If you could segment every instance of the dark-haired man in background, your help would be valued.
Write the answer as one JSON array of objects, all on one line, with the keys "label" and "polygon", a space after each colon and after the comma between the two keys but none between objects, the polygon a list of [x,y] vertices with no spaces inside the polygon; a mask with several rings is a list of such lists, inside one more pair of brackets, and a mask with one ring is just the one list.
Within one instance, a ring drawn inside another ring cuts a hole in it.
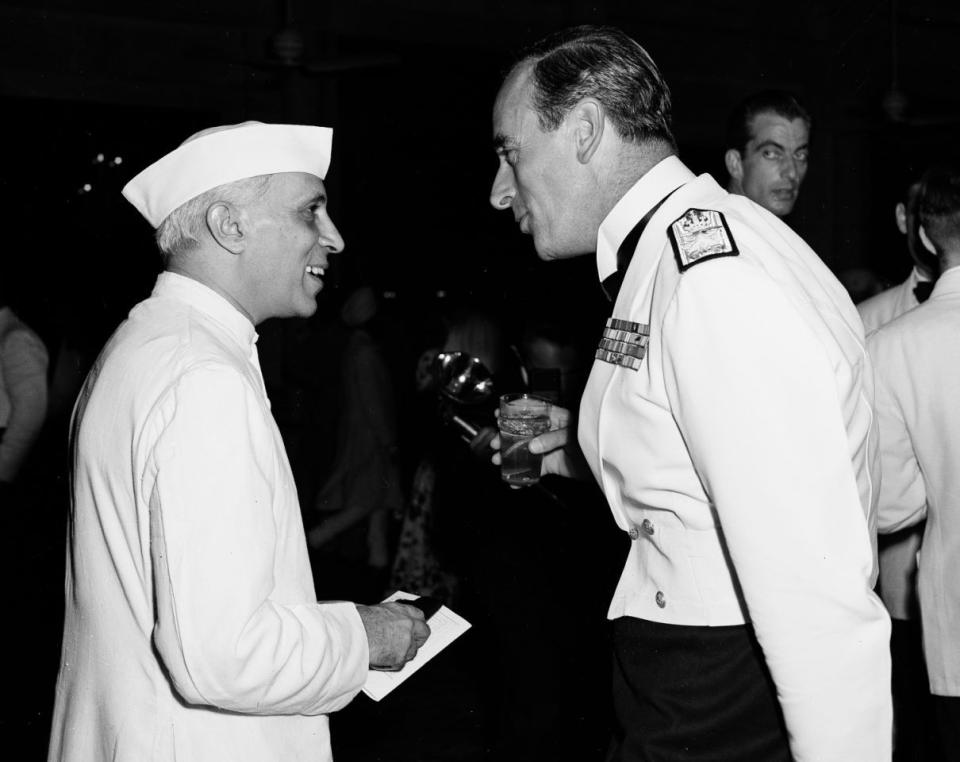
[{"label": "dark-haired man in background", "polygon": [[560,259],[596,252],[600,279],[614,303],[581,404],[578,429],[582,455],[574,449],[567,411],[555,409],[553,430],[535,439],[531,449],[545,453],[543,472],[572,476],[584,473],[582,456],[603,490],[617,524],[633,541],[608,613],[612,624],[614,703],[620,727],[608,760],[798,760],[879,762],[890,757],[889,618],[872,589],[875,579],[872,378],[859,318],[845,291],[812,250],[785,225],[744,198],[727,193],[708,175],[695,176],[676,156],[669,89],[644,48],[615,28],[580,27],[555,34],[528,49],[508,75],[493,106],[494,142],[500,161],[489,198],[495,209],[510,210],[543,259]]},{"label": "dark-haired man in background", "polygon": [[877,405],[882,447],[882,477],[879,506],[881,531],[893,532],[927,519],[918,564],[918,584],[925,659],[944,759],[960,759],[960,596],[956,582],[960,573],[960,406],[960,353],[956,339],[960,333],[960,173],[955,169],[937,169],[924,174],[919,205],[920,237],[925,247],[939,258],[941,273],[928,300],[872,333],[867,343],[877,372]]},{"label": "dark-haired man in background", "polygon": [[909,275],[903,282],[859,303],[857,307],[864,324],[865,333],[869,334],[925,301],[932,291],[939,269],[937,257],[929,252],[920,240],[918,210],[921,182],[917,180],[908,186],[901,201],[895,205],[894,212],[897,229],[904,237],[904,241],[913,266]]},{"label": "dark-haired man in background", "polygon": [[725,164],[729,177],[727,190],[732,193],[744,195],[779,217],[786,217],[793,209],[808,168],[810,115],[793,94],[781,90],[765,90],[747,97],[734,109],[728,120],[725,143]]}]

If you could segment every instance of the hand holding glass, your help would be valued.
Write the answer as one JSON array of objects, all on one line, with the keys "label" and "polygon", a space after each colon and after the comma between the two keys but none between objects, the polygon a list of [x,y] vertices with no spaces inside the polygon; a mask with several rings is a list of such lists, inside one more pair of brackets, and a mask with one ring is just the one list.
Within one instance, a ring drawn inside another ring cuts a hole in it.
[{"label": "hand holding glass", "polygon": [[543,453],[530,453],[529,446],[531,439],[550,430],[550,413],[551,403],[544,399],[525,393],[513,393],[500,396],[499,417],[498,422],[500,433],[501,478],[507,483],[520,486],[536,484],[540,478]]}]

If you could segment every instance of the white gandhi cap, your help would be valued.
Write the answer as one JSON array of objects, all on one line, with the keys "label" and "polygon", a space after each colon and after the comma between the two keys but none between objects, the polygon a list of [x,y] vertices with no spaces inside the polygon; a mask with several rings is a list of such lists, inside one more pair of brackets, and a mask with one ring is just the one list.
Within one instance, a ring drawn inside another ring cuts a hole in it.
[{"label": "white gandhi cap", "polygon": [[314,126],[270,124],[250,121],[235,125],[210,128],[190,137],[176,149],[142,171],[122,189],[123,196],[157,229],[170,213],[186,202],[217,186],[255,176],[288,172],[304,172],[324,179],[330,163],[333,132],[331,128]]}]

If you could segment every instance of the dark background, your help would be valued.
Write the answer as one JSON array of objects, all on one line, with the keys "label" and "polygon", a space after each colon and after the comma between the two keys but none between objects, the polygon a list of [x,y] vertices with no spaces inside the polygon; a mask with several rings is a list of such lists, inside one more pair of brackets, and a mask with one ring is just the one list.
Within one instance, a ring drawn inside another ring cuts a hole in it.
[{"label": "dark background", "polygon": [[349,248],[331,277],[334,285],[366,279],[407,306],[432,298],[438,289],[516,305],[529,296],[567,298],[566,286],[594,273],[590,259],[555,266],[538,264],[529,239],[517,235],[510,215],[495,214],[486,201],[496,162],[490,144],[490,107],[504,66],[518,47],[562,26],[586,22],[618,24],[648,48],[674,91],[676,133],[683,158],[696,172],[710,171],[724,181],[721,144],[725,115],[733,102],[760,87],[786,87],[799,93],[814,115],[812,165],[791,223],[835,271],[868,265],[889,281],[908,270],[891,211],[908,173],[953,154],[960,120],[960,64],[957,57],[960,4],[933,0],[852,0],[773,4],[754,0],[676,1],[670,3],[466,0],[352,0],[343,3],[302,0],[5,0],[0,3],[0,98],[3,169],[0,173],[0,206],[6,215],[4,265],[21,286],[20,310],[48,337],[77,320],[111,327],[151,286],[158,264],[146,225],[117,193],[127,179],[199,128],[249,119],[318,123],[335,127],[334,156],[328,182],[334,215]]}]

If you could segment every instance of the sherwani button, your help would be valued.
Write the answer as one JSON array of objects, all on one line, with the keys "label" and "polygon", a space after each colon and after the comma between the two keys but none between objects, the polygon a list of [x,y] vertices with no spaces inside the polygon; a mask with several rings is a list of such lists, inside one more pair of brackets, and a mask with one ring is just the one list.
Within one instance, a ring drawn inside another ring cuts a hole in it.
[{"label": "sherwani button", "polygon": [[666,599],[662,591],[658,591],[655,598],[657,606],[661,608],[665,608],[666,604]]},{"label": "sherwani button", "polygon": [[640,534],[638,528],[635,526],[631,526],[628,533],[631,540],[637,540]]},{"label": "sherwani button", "polygon": [[641,526],[643,530],[647,535],[652,536],[655,532],[655,528],[652,522],[648,519],[644,519]]}]

